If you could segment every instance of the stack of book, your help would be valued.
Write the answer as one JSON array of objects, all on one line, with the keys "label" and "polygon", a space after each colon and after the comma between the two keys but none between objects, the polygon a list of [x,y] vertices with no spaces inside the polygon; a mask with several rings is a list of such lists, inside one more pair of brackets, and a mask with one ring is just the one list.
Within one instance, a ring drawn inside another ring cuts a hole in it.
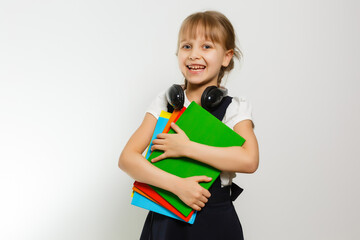
[{"label": "stack of book", "polygon": [[[152,142],[160,132],[175,134],[174,130],[170,129],[170,123],[175,122],[186,134],[191,141],[211,146],[219,147],[242,146],[245,140],[239,135],[207,111],[193,101],[187,108],[184,108],[180,111],[175,111],[171,114],[163,111],[158,119],[149,147],[146,153],[146,158],[150,161],[163,153],[162,151],[151,151]],[[152,211],[192,224],[193,224],[196,218],[196,212],[180,200],[175,194],[159,188],[135,181],[133,188],[133,196],[131,204]],[[195,160],[184,157],[179,158],[169,158],[153,163],[156,166],[165,171],[183,178],[194,176],[204,175],[212,178],[212,181],[199,183],[204,189],[209,189],[212,184],[220,174],[220,170]]]}]

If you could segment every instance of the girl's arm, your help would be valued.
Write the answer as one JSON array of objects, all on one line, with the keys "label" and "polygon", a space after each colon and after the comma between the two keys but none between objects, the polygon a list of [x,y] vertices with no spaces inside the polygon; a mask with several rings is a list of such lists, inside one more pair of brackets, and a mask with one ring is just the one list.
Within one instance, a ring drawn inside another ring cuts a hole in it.
[{"label": "girl's arm", "polygon": [[159,134],[158,139],[154,140],[152,150],[156,149],[164,151],[164,154],[152,160],[155,162],[168,157],[178,157],[183,156],[197,160],[212,166],[222,171],[229,171],[247,173],[252,173],[257,170],[259,162],[259,153],[257,140],[253,130],[253,125],[251,120],[244,120],[234,125],[234,130],[246,140],[242,147],[214,147],[205,145],[190,141],[185,134],[176,124],[172,124],[172,127],[178,134]]},{"label": "girl's arm", "polygon": [[138,181],[162,188],[175,194],[186,204],[194,209],[199,211],[205,204],[210,196],[209,192],[198,184],[198,182],[204,182],[211,181],[211,179],[205,176],[199,176],[184,179],[168,173],[156,167],[143,157],[142,154],[145,150],[151,140],[152,135],[157,121],[155,117],[148,113],[147,113],[141,125],[140,126],[131,137],[121,153],[119,160],[119,167],[133,178]]}]

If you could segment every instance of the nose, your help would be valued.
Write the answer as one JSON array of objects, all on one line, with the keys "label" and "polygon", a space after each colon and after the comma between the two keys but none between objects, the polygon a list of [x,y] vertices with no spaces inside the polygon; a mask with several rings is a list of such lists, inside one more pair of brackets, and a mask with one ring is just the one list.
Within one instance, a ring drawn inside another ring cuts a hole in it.
[{"label": "nose", "polygon": [[194,48],[193,48],[190,53],[189,55],[189,59],[191,60],[195,60],[200,58],[200,55],[198,51]]}]

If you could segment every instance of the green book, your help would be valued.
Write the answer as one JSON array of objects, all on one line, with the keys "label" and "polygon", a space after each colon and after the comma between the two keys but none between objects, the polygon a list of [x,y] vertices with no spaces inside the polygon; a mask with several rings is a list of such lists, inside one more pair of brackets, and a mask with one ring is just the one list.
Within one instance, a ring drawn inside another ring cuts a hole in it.
[{"label": "green book", "polygon": [[[211,146],[219,147],[242,146],[245,141],[242,137],[215,117],[210,113],[194,102],[193,101],[176,122],[177,125],[184,131],[191,141]],[[220,174],[219,170],[201,162],[188,158],[182,157],[180,158],[168,158],[155,163],[154,165],[165,171],[183,178],[204,175],[212,178],[212,182],[203,182],[199,184],[208,190],[213,183]],[[163,189],[152,186],[154,190],[160,194],[165,199],[183,214],[186,216],[190,213],[192,209],[184,203],[174,194]],[[154,151],[150,156],[148,160],[150,161],[164,152],[160,151]],[[171,128],[169,132],[171,134],[176,133]]]}]

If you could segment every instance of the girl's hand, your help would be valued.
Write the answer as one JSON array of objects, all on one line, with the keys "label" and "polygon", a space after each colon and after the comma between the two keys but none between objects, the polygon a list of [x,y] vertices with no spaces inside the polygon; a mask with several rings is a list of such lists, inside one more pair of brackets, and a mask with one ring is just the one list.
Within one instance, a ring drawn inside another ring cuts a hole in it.
[{"label": "girl's hand", "polygon": [[190,141],[185,132],[181,130],[179,126],[178,127],[175,123],[171,123],[171,128],[177,133],[175,134],[170,134],[162,133],[157,135],[157,139],[153,139],[153,145],[151,149],[151,151],[155,150],[159,150],[164,151],[164,153],[157,157],[151,160],[151,162],[155,162],[171,157],[179,157],[184,156],[184,151],[185,147]]},{"label": "girl's hand", "polygon": [[179,178],[181,179],[174,192],[183,202],[193,209],[197,211],[199,211],[206,205],[204,204],[208,202],[208,199],[211,195],[209,191],[199,185],[199,182],[207,182],[211,181],[211,178],[206,176],[192,176],[194,177],[183,178]]}]

